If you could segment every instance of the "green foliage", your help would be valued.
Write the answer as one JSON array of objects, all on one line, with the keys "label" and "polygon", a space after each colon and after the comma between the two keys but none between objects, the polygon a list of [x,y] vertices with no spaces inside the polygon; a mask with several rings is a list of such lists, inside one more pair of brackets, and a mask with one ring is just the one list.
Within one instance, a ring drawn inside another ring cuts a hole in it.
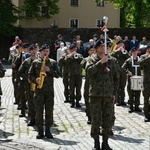
[{"label": "green foliage", "polygon": [[14,29],[15,27],[13,26],[15,22],[19,19],[19,16],[17,16],[17,13],[19,13],[19,11],[17,7],[11,3],[11,0],[1,0],[0,3],[0,19],[1,17],[0,22],[0,34],[10,36],[8,35],[13,35],[14,33]]},{"label": "green foliage", "polygon": [[[24,2],[25,6],[21,9],[24,10],[26,13],[26,17],[30,19],[31,18],[37,18],[35,19],[40,20],[41,18],[41,16],[49,19],[50,17],[51,19],[52,15],[57,14],[59,11],[58,4],[57,4],[59,0],[25,0]],[[44,8],[44,11],[42,15],[41,10],[41,9]]]},{"label": "green foliage", "polygon": [[[115,9],[116,8],[120,8],[120,21],[121,27],[150,27],[150,9],[150,4],[149,0],[106,0],[104,1],[109,1],[113,3]],[[94,0],[97,2],[101,2],[103,0]]]},{"label": "green foliage", "polygon": [[[10,36],[15,34],[15,29],[17,28],[13,25],[20,19],[22,19],[26,17],[20,15],[25,14],[21,12],[26,12],[27,18],[35,18],[38,20],[40,20],[41,19],[41,15],[43,15],[42,17],[49,18],[53,17],[51,16],[58,13],[59,11],[58,4],[57,4],[59,0],[24,0],[24,6],[19,8],[17,6],[13,5],[11,0],[0,0],[0,34],[3,35]],[[41,7],[44,7],[45,9],[44,14],[45,15],[41,14]]]}]

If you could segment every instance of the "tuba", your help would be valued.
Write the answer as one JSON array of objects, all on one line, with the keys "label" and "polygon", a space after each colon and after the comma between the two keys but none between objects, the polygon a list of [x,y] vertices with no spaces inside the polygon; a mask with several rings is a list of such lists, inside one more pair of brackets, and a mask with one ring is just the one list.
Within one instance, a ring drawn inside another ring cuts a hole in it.
[{"label": "tuba", "polygon": [[40,89],[43,87],[44,80],[46,76],[45,70],[44,72],[43,69],[45,66],[46,60],[46,56],[44,56],[42,63],[40,72],[39,77],[40,78],[37,88]]}]

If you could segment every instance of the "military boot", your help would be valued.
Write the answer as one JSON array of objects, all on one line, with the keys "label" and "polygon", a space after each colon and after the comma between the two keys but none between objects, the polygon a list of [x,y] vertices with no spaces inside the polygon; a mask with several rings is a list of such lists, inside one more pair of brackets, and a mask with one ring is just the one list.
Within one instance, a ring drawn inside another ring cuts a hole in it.
[{"label": "military boot", "polygon": [[88,119],[87,124],[91,124],[91,117],[88,116]]},{"label": "military boot", "polygon": [[74,100],[71,100],[71,106],[69,107],[74,108],[75,103]]},{"label": "military boot", "polygon": [[25,110],[21,110],[21,115],[20,113],[19,117],[25,117]]},{"label": "military boot", "polygon": [[108,138],[103,137],[102,148],[102,150],[113,150],[109,147],[108,142]]},{"label": "military boot", "polygon": [[29,121],[27,125],[30,126],[34,126],[35,124],[35,119],[33,118],[32,117],[30,121]]},{"label": "military boot", "polygon": [[138,112],[142,112],[142,110],[137,106],[135,106],[135,111]]},{"label": "military boot", "polygon": [[47,137],[49,139],[53,139],[53,136],[50,131],[50,128],[46,128],[45,133],[45,137]]},{"label": "military boot", "polygon": [[94,150],[100,150],[100,143],[99,138],[95,138],[97,139],[94,139]]},{"label": "military boot", "polygon": [[44,138],[44,136],[43,129],[39,129],[38,134],[36,137],[36,139],[40,139]]},{"label": "military boot", "polygon": [[81,108],[81,104],[80,106],[79,101],[76,101],[76,106],[77,108]]},{"label": "military boot", "polygon": [[134,112],[133,105],[130,105],[130,108],[128,112],[130,113]]}]

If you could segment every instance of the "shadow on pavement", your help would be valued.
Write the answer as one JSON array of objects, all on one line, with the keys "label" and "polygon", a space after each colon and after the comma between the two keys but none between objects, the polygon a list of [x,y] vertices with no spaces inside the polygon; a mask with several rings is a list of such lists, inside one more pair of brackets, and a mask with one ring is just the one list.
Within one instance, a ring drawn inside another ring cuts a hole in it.
[{"label": "shadow on pavement", "polygon": [[146,140],[142,139],[137,139],[129,137],[125,137],[121,135],[116,135],[109,137],[114,140],[118,140],[117,141],[119,140],[124,142],[133,143],[139,143],[137,144],[144,143],[142,142]]},{"label": "shadow on pavement", "polygon": [[48,139],[46,138],[41,140],[46,141],[50,141],[52,143],[56,144],[57,143],[59,145],[77,145],[77,143],[80,143],[75,141],[69,140],[64,140],[57,138],[54,137],[53,139]]},{"label": "shadow on pavement", "polygon": [[[15,134],[8,132],[6,132],[0,129],[0,139],[1,141],[1,136],[4,138],[9,138],[7,137],[12,136]],[[10,139],[6,139],[8,140]]]}]

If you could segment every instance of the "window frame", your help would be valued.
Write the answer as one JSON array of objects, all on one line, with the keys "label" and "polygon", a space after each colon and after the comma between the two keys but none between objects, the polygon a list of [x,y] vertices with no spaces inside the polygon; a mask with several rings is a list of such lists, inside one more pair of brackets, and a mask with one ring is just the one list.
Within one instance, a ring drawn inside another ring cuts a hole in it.
[{"label": "window frame", "polygon": [[96,2],[96,6],[99,7],[104,7],[105,5],[105,4],[104,0],[101,2]]},{"label": "window frame", "polygon": [[[103,19],[96,19],[96,28],[98,28],[103,27],[104,23],[103,25]],[[100,24],[98,24],[98,21],[100,21]],[[98,25],[99,25],[99,26],[98,27]]]},{"label": "window frame", "polygon": [[[69,28],[79,28],[79,19],[77,18],[70,18],[69,21]],[[71,20],[77,20],[77,27],[71,27]]]},{"label": "window frame", "polygon": [[72,3],[73,0],[69,0],[70,4],[70,6],[79,6],[79,0],[77,0],[77,4],[73,4],[73,1]]}]

